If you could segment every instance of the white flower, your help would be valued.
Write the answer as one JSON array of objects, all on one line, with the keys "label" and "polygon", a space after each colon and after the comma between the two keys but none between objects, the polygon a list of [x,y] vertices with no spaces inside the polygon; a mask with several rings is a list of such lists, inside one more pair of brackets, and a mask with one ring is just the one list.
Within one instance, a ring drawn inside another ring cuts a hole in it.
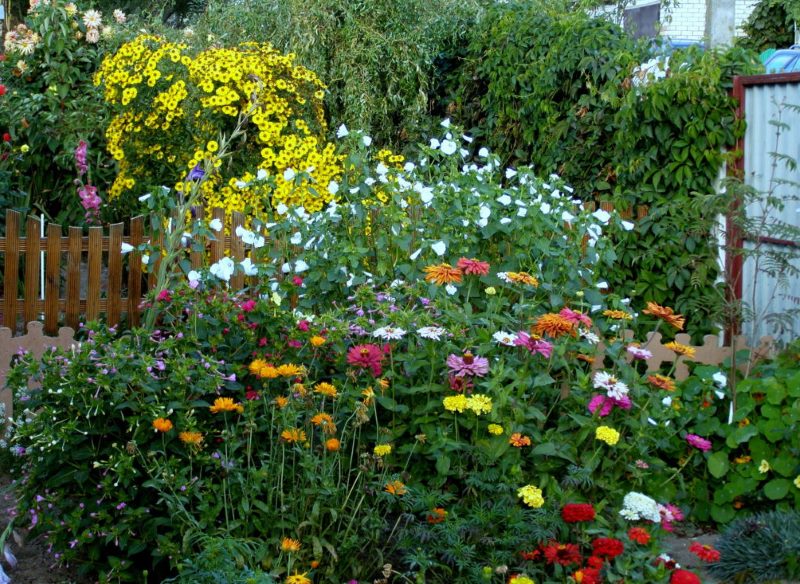
[{"label": "white flower", "polygon": [[429,144],[430,148],[434,149],[438,149],[441,145],[438,139],[432,138],[431,138],[429,142]]},{"label": "white flower", "polygon": [[622,221],[622,226],[624,230],[629,231],[633,230],[634,226],[635,225],[631,222],[626,221]]},{"label": "white flower", "polygon": [[262,181],[266,179],[268,175],[267,171],[264,169],[258,169],[257,174],[257,180],[258,180]]},{"label": "white flower", "polygon": [[499,220],[500,224],[508,224],[512,222],[512,219],[506,217]]},{"label": "white flower", "polygon": [[256,234],[240,225],[236,228],[235,233],[242,241],[243,243],[252,245],[255,241]]},{"label": "white flower", "polygon": [[239,189],[243,189],[248,186],[249,183],[239,180],[235,182],[236,187]]},{"label": "white flower", "polygon": [[431,202],[434,196],[433,193],[433,189],[430,187],[425,187],[418,191],[420,196],[420,200],[426,205]]},{"label": "white flower", "polygon": [[297,260],[295,263],[294,269],[295,273],[300,273],[305,271],[309,269],[309,266],[305,261],[301,260]]},{"label": "white flower", "polygon": [[662,399],[662,404],[666,407],[670,407],[672,404],[672,398],[669,396],[666,397]]},{"label": "white flower", "polygon": [[139,197],[138,196],[138,200],[141,202],[144,202],[148,200],[153,195],[150,193],[148,193]]},{"label": "white flower", "polygon": [[517,212],[517,216],[520,217],[526,217],[528,211],[526,207],[519,207]]},{"label": "white flower", "polygon": [[648,421],[651,425],[656,426],[658,425],[657,421],[652,418],[648,417],[647,421]]},{"label": "white flower", "polygon": [[296,176],[296,172],[291,168],[287,168],[283,173],[283,177],[286,182],[291,182]]},{"label": "white flower", "polygon": [[449,128],[451,124],[449,118],[445,118],[440,124],[441,126],[445,128]]},{"label": "white flower", "polygon": [[416,167],[413,162],[406,162],[403,168],[405,172],[409,173],[413,172]]},{"label": "white flower", "polygon": [[372,334],[373,337],[380,338],[384,340],[398,340],[404,337],[406,333],[405,329],[386,326],[376,329]]},{"label": "white flower", "polygon": [[457,292],[457,288],[454,285],[450,284],[445,285],[445,289],[448,295],[453,295]]},{"label": "white flower", "polygon": [[278,215],[283,215],[287,213],[288,211],[288,206],[283,203],[279,203],[277,207],[276,206],[276,211]]},{"label": "white flower", "polygon": [[497,199],[497,203],[498,202],[504,206],[509,206],[507,205],[511,204],[512,200],[510,196],[506,194],[504,194]]},{"label": "white flower", "polygon": [[441,144],[441,151],[448,156],[454,154],[458,148],[457,144],[451,140],[444,140]]},{"label": "white flower", "polygon": [[481,147],[478,152],[478,156],[482,158],[487,158],[489,155],[489,150],[485,147]]},{"label": "white flower", "polygon": [[563,221],[567,223],[571,223],[575,220],[575,216],[573,215],[567,211],[563,211],[561,216],[562,220]]},{"label": "white flower", "polygon": [[431,245],[431,249],[439,256],[443,256],[446,250],[446,244],[442,241],[441,240]]},{"label": "white flower", "polygon": [[227,282],[234,273],[235,265],[233,260],[229,257],[224,257],[210,267],[209,272],[216,277]]},{"label": "white flower", "polygon": [[420,254],[422,250],[422,248],[420,248],[414,252],[409,256],[412,261],[416,260],[417,258]]},{"label": "white flower", "polygon": [[290,239],[290,242],[294,245],[299,245],[302,241],[302,234],[299,232],[295,232]]},{"label": "white flower", "polygon": [[149,260],[150,258],[149,254],[144,254],[141,256],[141,260],[142,264],[146,266],[149,265]]},{"label": "white flower", "polygon": [[372,139],[370,136],[366,136],[366,135],[362,137],[362,143],[365,145],[363,146],[369,147],[372,143]]},{"label": "white flower", "polygon": [[542,203],[540,206],[540,210],[543,214],[547,215],[551,213],[551,209],[552,209],[551,205],[548,203]]},{"label": "white flower", "polygon": [[194,270],[192,270],[188,272],[187,277],[190,283],[195,282],[199,282],[201,278],[201,274]]},{"label": "white flower", "polygon": [[600,209],[591,214],[604,225],[608,223],[611,217],[610,213],[604,210]]},{"label": "white flower", "polygon": [[596,287],[601,290],[606,289],[610,288],[609,287],[608,283],[605,281],[603,281],[596,284]]},{"label": "white flower", "polygon": [[474,142],[472,137],[467,135],[463,135],[462,138],[465,142],[470,143]]},{"label": "white flower", "polygon": [[[210,221],[208,225],[210,229],[217,232],[221,231],[223,227],[222,221],[217,218]],[[237,229],[237,236],[238,234],[238,227]]]},{"label": "white flower", "polygon": [[87,28],[91,28],[98,29],[102,24],[102,16],[100,12],[96,10],[93,9],[85,11],[83,18],[83,21]]},{"label": "white flower", "polygon": [[719,371],[712,376],[712,379],[717,386],[722,389],[726,387],[727,383],[727,377],[723,372]]},{"label": "white flower", "polygon": [[258,269],[257,265],[253,264],[250,258],[247,258],[240,263],[243,269],[246,276],[254,276],[258,275]]},{"label": "white flower", "polygon": [[484,204],[481,204],[479,208],[479,215],[481,219],[487,219],[490,217],[491,213],[491,208]]},{"label": "white flower", "polygon": [[381,162],[376,166],[376,173],[379,175],[385,175],[387,174],[389,169]]},{"label": "white flower", "polygon": [[423,338],[439,341],[443,335],[447,333],[446,329],[440,327],[432,326],[427,327],[423,327],[417,330],[417,334],[418,334]]},{"label": "white flower", "polygon": [[134,246],[131,245],[127,243],[123,242],[121,245],[121,252],[122,254],[126,254],[134,250]]},{"label": "white flower", "polygon": [[509,346],[514,346],[514,342],[517,338],[516,334],[504,331],[497,331],[492,335],[495,342],[502,345]]},{"label": "white flower", "polygon": [[600,340],[598,336],[593,332],[581,328],[579,335],[584,338],[590,343],[593,344],[597,344]]},{"label": "white flower", "polygon": [[126,21],[126,17],[125,13],[121,10],[117,9],[113,11],[113,17],[118,24],[124,24]]},{"label": "white flower", "polygon": [[625,383],[621,381],[617,381],[607,392],[607,396],[617,400],[620,400],[627,396],[629,392],[629,388]]},{"label": "white flower", "polygon": [[349,131],[346,126],[347,125],[341,124],[337,130],[336,134],[337,138],[343,138],[349,135]]},{"label": "white flower", "polygon": [[620,513],[625,519],[632,520],[648,520],[657,523],[661,523],[661,515],[659,511],[657,502],[651,498],[643,494],[636,492],[630,492],[623,498],[623,507]]},{"label": "white flower", "polygon": [[511,168],[507,168],[505,172],[506,179],[510,179],[517,175],[517,171]]}]

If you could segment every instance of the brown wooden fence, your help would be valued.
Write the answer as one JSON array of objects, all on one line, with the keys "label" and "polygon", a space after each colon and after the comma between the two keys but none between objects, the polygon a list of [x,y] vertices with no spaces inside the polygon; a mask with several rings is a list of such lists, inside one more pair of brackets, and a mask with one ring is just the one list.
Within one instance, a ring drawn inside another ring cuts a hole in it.
[{"label": "brown wooden fence", "polygon": [[[61,225],[47,224],[42,238],[40,219],[28,216],[23,229],[23,218],[17,211],[6,210],[6,237],[0,237],[0,264],[2,268],[2,290],[0,294],[0,323],[16,334],[26,322],[44,320],[44,334],[54,335],[62,324],[77,330],[80,320],[93,320],[103,316],[108,324],[116,325],[126,318],[129,325],[139,325],[141,316],[140,303],[153,279],[142,265],[141,253],[135,249],[129,253],[123,253],[123,243],[135,247],[149,240],[149,222],[145,216],[134,217],[127,224],[119,223],[107,227],[68,227],[65,234]],[[244,225],[244,215],[235,212],[218,238],[203,242],[212,263],[227,255],[237,260],[244,260],[245,246],[235,229]],[[236,274],[231,279],[231,288],[238,290],[244,286],[244,275]],[[203,264],[203,252],[193,252],[191,258],[194,268]],[[211,214],[211,218],[225,222],[224,210],[215,207]],[[202,208],[196,211],[197,217],[203,217],[204,212]]]}]

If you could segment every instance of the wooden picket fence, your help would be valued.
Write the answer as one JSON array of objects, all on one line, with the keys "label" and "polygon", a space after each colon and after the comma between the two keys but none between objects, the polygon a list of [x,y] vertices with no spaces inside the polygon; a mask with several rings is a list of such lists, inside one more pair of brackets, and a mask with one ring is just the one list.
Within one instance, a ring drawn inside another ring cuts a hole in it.
[{"label": "wooden picket fence", "polygon": [[[6,237],[0,237],[0,255],[2,259],[2,293],[0,297],[0,323],[16,334],[26,322],[44,320],[44,334],[54,335],[62,323],[76,330],[82,320],[90,321],[103,316],[109,325],[119,324],[125,317],[129,327],[140,324],[142,299],[153,282],[153,274],[148,275],[142,265],[141,253],[135,248],[149,239],[150,226],[146,216],[131,218],[128,224],[118,223],[105,228],[99,226],[89,227],[86,234],[82,227],[68,227],[65,234],[61,225],[47,224],[42,238],[40,218],[28,217],[23,234],[21,214],[12,210],[6,210]],[[236,233],[236,228],[245,224],[245,216],[234,212],[218,238],[204,242],[210,262],[215,262],[226,255],[240,261],[245,258],[245,244]],[[231,289],[238,290],[245,286],[244,275],[236,274],[231,279]],[[200,267],[204,260],[202,252],[192,252],[192,267]],[[224,209],[214,208],[210,217],[225,223]],[[134,251],[123,254],[123,243],[134,247]],[[204,215],[204,209],[198,208],[194,213],[201,219]],[[43,274],[43,284],[43,299],[40,291]],[[157,236],[152,243],[159,244]]]}]

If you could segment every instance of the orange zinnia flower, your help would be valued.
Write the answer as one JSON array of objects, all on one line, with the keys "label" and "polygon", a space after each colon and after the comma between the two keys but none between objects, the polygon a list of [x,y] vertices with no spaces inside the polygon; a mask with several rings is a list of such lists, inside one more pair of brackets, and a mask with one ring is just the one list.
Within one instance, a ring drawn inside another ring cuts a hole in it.
[{"label": "orange zinnia flower", "polygon": [[645,314],[649,314],[666,322],[678,330],[682,330],[685,323],[685,318],[681,315],[675,314],[672,308],[664,307],[652,302],[647,302],[647,308],[642,311]]},{"label": "orange zinnia flower", "polygon": [[307,441],[307,437],[304,431],[296,428],[292,428],[282,431],[281,436],[282,439],[290,443],[303,442]]},{"label": "orange zinnia flower", "polygon": [[518,432],[511,434],[509,440],[509,444],[515,447],[520,448],[524,446],[531,446],[531,441],[529,437],[525,436]]},{"label": "orange zinnia flower", "polygon": [[442,522],[446,519],[447,511],[443,508],[433,508],[427,516],[426,519],[429,524],[437,524]]},{"label": "orange zinnia flower", "polygon": [[284,537],[281,542],[281,549],[283,552],[287,552],[291,553],[300,551],[301,547],[300,541],[292,538]]},{"label": "orange zinnia flower", "polygon": [[539,283],[536,277],[533,276],[526,272],[507,272],[506,276],[510,282],[521,284],[529,285],[533,287],[538,287]]},{"label": "orange zinnia flower", "polygon": [[444,285],[462,282],[462,277],[463,273],[461,269],[455,268],[449,264],[445,263],[436,265],[428,266],[422,270],[426,273],[425,280],[440,285]]},{"label": "orange zinnia flower", "polygon": [[669,391],[675,391],[675,384],[673,379],[667,376],[659,374],[655,374],[648,376],[647,381],[652,385],[658,388],[663,389]]},{"label": "orange zinnia flower", "polygon": [[633,320],[633,315],[621,310],[604,310],[602,314],[607,317],[611,319],[620,320]]},{"label": "orange zinnia flower", "polygon": [[232,397],[220,397],[215,399],[214,404],[210,408],[211,413],[215,413],[231,411],[235,411],[239,413],[242,413],[244,409],[242,405],[234,402]]},{"label": "orange zinnia flower", "polygon": [[690,346],[681,344],[674,341],[664,344],[664,347],[673,351],[678,355],[682,355],[689,359],[694,359],[695,355],[695,348]]},{"label": "orange zinnia flower", "polygon": [[179,438],[183,443],[191,445],[198,446],[203,442],[203,436],[201,432],[193,431],[185,431],[179,433]]},{"label": "orange zinnia flower", "polygon": [[385,491],[390,494],[394,495],[401,496],[407,493],[407,488],[401,481],[396,480],[390,482],[385,485]]},{"label": "orange zinnia flower", "polygon": [[159,417],[152,422],[152,426],[156,431],[164,433],[169,432],[173,428],[173,424],[170,420],[165,418]]},{"label": "orange zinnia flower", "polygon": [[555,339],[565,334],[575,334],[575,324],[560,314],[548,313],[539,317],[531,330],[536,334],[541,335],[547,334]]}]

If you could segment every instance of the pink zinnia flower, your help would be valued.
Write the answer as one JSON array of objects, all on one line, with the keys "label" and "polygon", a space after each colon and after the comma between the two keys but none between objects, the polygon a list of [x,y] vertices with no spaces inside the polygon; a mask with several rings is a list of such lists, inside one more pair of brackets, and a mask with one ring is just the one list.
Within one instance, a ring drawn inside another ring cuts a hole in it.
[{"label": "pink zinnia flower", "polygon": [[604,417],[610,414],[614,407],[618,407],[624,410],[630,410],[632,406],[632,403],[629,397],[625,395],[620,398],[614,398],[603,395],[594,395],[588,404],[589,411],[593,414],[600,408],[599,416]]},{"label": "pink zinnia flower", "polygon": [[531,354],[539,353],[546,358],[550,357],[554,346],[549,342],[539,338],[532,337],[524,331],[519,331],[513,343],[517,346],[522,346],[528,349]]},{"label": "pink zinnia flower", "polygon": [[709,451],[712,447],[712,443],[708,440],[697,435],[693,434],[687,434],[685,438],[689,445],[702,451]]},{"label": "pink zinnia flower", "polygon": [[464,274],[471,275],[485,276],[488,275],[490,267],[489,263],[478,260],[474,258],[467,258],[463,257],[458,260],[456,265]]},{"label": "pink zinnia flower", "polygon": [[458,356],[454,354],[449,355],[446,362],[451,371],[456,377],[473,376],[482,377],[488,373],[489,367],[488,359],[483,357],[474,356],[471,352],[467,351],[463,356]]},{"label": "pink zinnia flower", "polygon": [[361,345],[357,345],[350,349],[347,356],[347,363],[356,367],[365,369],[369,368],[375,377],[381,376],[382,370],[382,362],[384,357],[384,353],[377,345],[371,344],[365,344]]},{"label": "pink zinnia flower", "polygon": [[627,352],[630,354],[632,358],[637,359],[646,360],[652,358],[652,354],[649,350],[643,349],[640,347],[635,345],[631,345],[627,347]]},{"label": "pink zinnia flower", "polygon": [[570,309],[565,307],[559,313],[559,315],[576,325],[581,323],[587,327],[591,327],[592,323],[591,319],[586,315],[580,312],[574,311]]},{"label": "pink zinnia flower", "polygon": [[673,523],[681,521],[684,519],[684,515],[680,508],[672,504],[669,503],[665,505],[659,504],[658,507],[661,518],[661,525],[663,529],[670,532],[673,531]]}]

